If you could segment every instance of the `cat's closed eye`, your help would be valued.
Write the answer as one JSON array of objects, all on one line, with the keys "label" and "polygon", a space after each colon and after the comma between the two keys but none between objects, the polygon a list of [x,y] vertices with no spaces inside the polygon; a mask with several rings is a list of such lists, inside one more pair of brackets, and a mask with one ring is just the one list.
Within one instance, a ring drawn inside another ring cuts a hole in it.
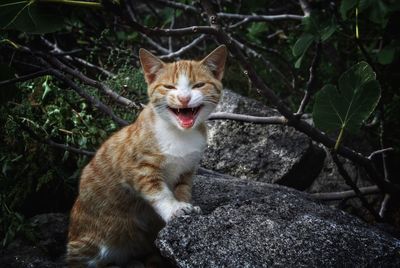
[{"label": "cat's closed eye", "polygon": [[191,87],[193,88],[200,88],[204,86],[206,84],[202,82],[198,83],[196,83],[196,84]]},{"label": "cat's closed eye", "polygon": [[169,89],[176,89],[176,87],[172,85],[162,85],[166,88]]}]

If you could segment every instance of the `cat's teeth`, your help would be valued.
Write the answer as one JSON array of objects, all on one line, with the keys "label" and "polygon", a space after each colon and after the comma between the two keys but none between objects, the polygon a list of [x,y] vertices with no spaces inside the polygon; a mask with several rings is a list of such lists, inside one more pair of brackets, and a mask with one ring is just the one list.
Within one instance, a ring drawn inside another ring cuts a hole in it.
[{"label": "cat's teeth", "polygon": [[178,107],[178,110],[177,108],[179,114],[180,110]]}]

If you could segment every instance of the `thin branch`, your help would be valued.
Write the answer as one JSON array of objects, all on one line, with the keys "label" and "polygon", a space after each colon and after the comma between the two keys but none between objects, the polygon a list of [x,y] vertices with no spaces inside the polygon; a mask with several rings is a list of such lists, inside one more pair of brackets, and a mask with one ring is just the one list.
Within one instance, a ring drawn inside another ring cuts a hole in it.
[{"label": "thin branch", "polygon": [[275,21],[282,21],[293,20],[300,21],[304,18],[303,17],[302,15],[289,14],[269,15],[255,15],[257,14],[249,15],[230,13],[226,13],[220,12],[216,14],[216,15],[221,18],[233,19],[246,20],[246,24],[248,22],[260,22],[264,21],[268,22]]},{"label": "thin branch", "polygon": [[315,85],[316,85],[315,81],[316,75],[316,71],[320,61],[321,47],[321,42],[317,42],[316,45],[314,59],[313,57],[312,63],[309,70],[309,78],[307,82],[306,87],[305,94],[302,100],[298,110],[296,114],[299,115],[303,114],[306,107],[309,102],[311,97],[315,92],[316,90]]},{"label": "thin branch", "polygon": [[201,11],[199,10],[193,6],[184,4],[182,3],[166,0],[153,0],[153,1],[170,7],[183,10],[184,11],[189,11],[193,13],[197,13]]},{"label": "thin branch", "polygon": [[140,109],[140,108],[137,104],[130,100],[120,95],[111,89],[111,88],[104,84],[100,82],[90,78],[86,76],[82,73],[66,65],[54,57],[48,56],[47,55],[47,60],[53,65],[59,69],[77,78],[87,85],[94,87],[98,89],[116,102],[122,105],[132,108]]},{"label": "thin branch", "polygon": [[190,43],[185,46],[182,47],[178,50],[174,52],[168,53],[170,54],[160,56],[159,58],[162,59],[170,59],[172,58],[181,56],[182,54],[191,49],[197,45],[207,37],[205,34],[203,34],[201,35],[195,39]]},{"label": "thin branch", "polygon": [[386,148],[375,151],[371,153],[368,157],[368,159],[372,159],[375,156],[379,154],[386,153],[384,152],[394,151],[394,148],[392,147],[388,147],[390,148]]},{"label": "thin branch", "polygon": [[307,0],[299,0],[300,5],[302,10],[304,14],[304,16],[309,16],[311,12],[311,7]]},{"label": "thin branch", "polygon": [[44,76],[49,74],[49,70],[47,68],[46,70],[42,70],[37,72],[15,78],[7,80],[0,81],[0,87],[5,86],[12,84],[14,84],[18,82],[22,82],[26,81],[39,77]]},{"label": "thin branch", "polygon": [[51,74],[53,75],[58,79],[64,82],[72,89],[76,92],[82,97],[87,100],[90,104],[98,109],[102,112],[110,116],[114,122],[115,121],[119,126],[124,126],[128,125],[128,122],[120,118],[113,113],[112,109],[99,100],[90,95],[85,91],[82,89],[75,83],[73,81],[57,70],[55,69],[51,69]]},{"label": "thin branch", "polygon": [[348,173],[345,169],[335,153],[331,153],[332,158],[338,169],[339,174],[343,177],[345,181],[353,190],[357,195],[364,207],[374,216],[377,221],[382,221],[382,219],[379,214],[375,211],[362,194],[361,192],[358,188],[355,182],[353,182],[353,181]]},{"label": "thin branch", "polygon": [[21,128],[29,134],[32,138],[41,143],[49,145],[55,147],[60,148],[66,151],[72,152],[89,156],[94,156],[95,152],[82,149],[71,146],[64,144],[58,143],[49,138],[43,138],[38,135],[30,128],[21,122],[17,122]]},{"label": "thin branch", "polygon": [[53,49],[52,53],[56,55],[60,55],[64,57],[66,59],[72,61],[76,60],[75,61],[85,66],[96,70],[100,72],[104,75],[112,78],[116,76],[115,74],[99,66],[93,64],[85,60],[78,57],[72,57],[70,54],[72,53],[68,53],[63,50],[55,43],[50,42],[50,41],[43,37],[41,37],[41,40],[48,46]]},{"label": "thin branch", "polygon": [[[316,193],[310,194],[310,196],[316,199],[323,200],[339,200],[357,197],[356,191],[352,190],[348,190],[346,191],[334,192]],[[366,186],[368,187],[363,187],[359,188],[361,194],[363,195],[376,194],[380,193],[379,187],[375,186]]]},{"label": "thin branch", "polygon": [[281,116],[262,117],[239,114],[230,113],[226,112],[215,112],[217,113],[213,113],[209,116],[208,120],[226,120],[224,119],[230,120],[253,123],[258,124],[274,124],[283,125],[287,124],[287,121],[285,117]]}]

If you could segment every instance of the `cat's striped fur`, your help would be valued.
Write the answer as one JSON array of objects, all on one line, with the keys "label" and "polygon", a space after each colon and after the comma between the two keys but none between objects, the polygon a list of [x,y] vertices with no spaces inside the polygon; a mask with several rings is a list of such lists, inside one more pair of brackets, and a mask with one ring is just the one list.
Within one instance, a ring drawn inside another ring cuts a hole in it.
[{"label": "cat's striped fur", "polygon": [[155,252],[154,241],[159,230],[172,218],[189,212],[199,212],[200,208],[190,205],[192,178],[206,144],[206,128],[204,122],[220,100],[222,86],[221,82],[227,53],[225,46],[220,46],[201,61],[179,61],[166,64],[144,49],[140,49],[140,59],[148,87],[149,102],[134,123],[122,129],[113,135],[102,145],[88,165],[84,169],[81,176],[79,195],[71,211],[67,250],[67,262],[70,267],[105,267],[111,264],[124,267],[129,260],[145,257]]}]

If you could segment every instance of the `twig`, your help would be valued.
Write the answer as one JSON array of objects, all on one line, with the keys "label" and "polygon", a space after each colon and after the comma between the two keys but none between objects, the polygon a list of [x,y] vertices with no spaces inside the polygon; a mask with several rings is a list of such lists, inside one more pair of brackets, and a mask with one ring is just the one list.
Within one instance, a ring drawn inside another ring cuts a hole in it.
[{"label": "twig", "polygon": [[153,1],[170,7],[180,9],[185,11],[189,11],[195,13],[199,12],[201,10],[199,10],[193,6],[184,4],[182,3],[166,0],[153,0]]},{"label": "twig", "polygon": [[41,143],[42,143],[55,147],[63,149],[63,150],[72,152],[85,155],[92,156],[96,153],[95,152],[86,150],[59,143],[56,142],[49,138],[43,138],[38,135],[30,128],[21,122],[17,122],[23,130],[25,130],[32,138]]},{"label": "twig", "polygon": [[64,71],[69,74],[80,80],[84,83],[90,86],[94,87],[98,89],[102,92],[110,97],[116,102],[122,105],[132,108],[140,109],[140,108],[137,104],[130,100],[120,95],[114,91],[106,85],[100,82],[90,78],[86,76],[82,73],[66,65],[54,57],[50,56],[46,56],[47,60],[60,70]]},{"label": "twig", "polygon": [[[323,200],[339,200],[357,197],[356,191],[352,190],[348,190],[346,191],[334,192],[316,193],[310,194],[310,196],[316,199]],[[363,187],[359,188],[361,194],[364,195],[375,194],[380,193],[379,187],[375,186],[366,186],[368,187]]]},{"label": "twig", "polygon": [[125,126],[128,125],[128,122],[120,118],[113,113],[112,109],[99,100],[90,95],[85,91],[82,89],[75,83],[73,81],[57,70],[55,69],[51,69],[51,74],[55,76],[58,79],[64,82],[82,97],[87,100],[90,104],[98,109],[102,112],[110,116],[117,124],[121,126]]},{"label": "twig", "polygon": [[187,51],[194,47],[202,41],[207,37],[205,34],[202,34],[187,45],[182,47],[178,50],[174,52],[168,53],[170,54],[160,56],[159,58],[162,59],[170,59],[176,57],[178,57]]},{"label": "twig", "polygon": [[300,5],[302,10],[304,14],[304,16],[309,16],[311,12],[311,8],[310,5],[307,0],[299,0]]},{"label": "twig", "polygon": [[336,154],[337,153],[332,152],[331,154],[332,158],[338,169],[339,174],[343,177],[345,181],[353,190],[357,195],[364,207],[367,208],[377,221],[382,221],[382,219],[379,214],[375,211],[362,194],[355,183],[353,181],[350,176],[347,172],[338,158]]},{"label": "twig", "polygon": [[294,20],[298,21],[303,19],[302,15],[287,14],[271,15],[255,15],[257,14],[251,15],[238,14],[230,13],[226,13],[220,12],[216,14],[216,15],[221,18],[235,19],[246,20],[246,24],[248,22],[254,22],[267,21],[265,22],[288,20]]},{"label": "twig", "polygon": [[386,148],[375,151],[371,153],[368,157],[368,159],[372,159],[375,156],[379,154],[381,154],[385,152],[393,151],[395,149],[391,147],[388,148]]},{"label": "twig", "polygon": [[213,113],[209,116],[208,120],[226,120],[224,119],[230,120],[253,123],[258,124],[276,124],[283,125],[287,124],[287,121],[285,117],[281,116],[262,117],[239,114],[230,113],[226,112],[215,112],[217,113]]},{"label": "twig", "polygon": [[296,114],[296,115],[300,115],[303,114],[306,107],[309,102],[311,97],[315,92],[315,85],[316,71],[320,61],[321,43],[322,42],[317,42],[316,45],[315,54],[310,67],[309,72],[309,78],[307,82],[306,87],[305,93],[298,110]]},{"label": "twig", "polygon": [[53,54],[62,56],[66,59],[72,61],[74,60],[79,63],[83,65],[96,70],[100,72],[106,76],[112,78],[116,76],[116,75],[109,71],[99,66],[93,64],[85,60],[78,57],[72,57],[71,55],[60,48],[58,46],[56,43],[53,43],[41,36],[41,40],[48,46],[53,49]]},{"label": "twig", "polygon": [[18,82],[22,82],[26,81],[39,77],[44,76],[49,74],[49,70],[47,68],[46,70],[42,70],[37,72],[15,78],[7,80],[0,81],[0,87],[2,86],[6,86],[12,84],[14,84]]}]

